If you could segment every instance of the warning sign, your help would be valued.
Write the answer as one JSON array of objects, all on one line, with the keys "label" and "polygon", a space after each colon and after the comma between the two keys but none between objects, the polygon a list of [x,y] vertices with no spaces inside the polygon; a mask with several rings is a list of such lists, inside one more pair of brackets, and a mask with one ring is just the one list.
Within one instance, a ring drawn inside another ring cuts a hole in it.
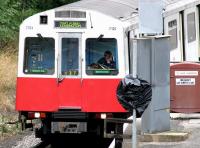
[{"label": "warning sign", "polygon": [[190,85],[195,85],[195,78],[176,78],[176,85],[181,85],[188,86],[186,85],[192,86]]}]

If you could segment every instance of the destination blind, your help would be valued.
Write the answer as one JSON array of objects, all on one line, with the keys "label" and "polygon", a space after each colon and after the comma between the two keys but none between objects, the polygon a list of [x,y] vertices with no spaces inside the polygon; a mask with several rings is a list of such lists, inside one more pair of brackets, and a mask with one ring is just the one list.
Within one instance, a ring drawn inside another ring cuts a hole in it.
[{"label": "destination blind", "polygon": [[55,27],[58,28],[64,28],[77,29],[86,28],[86,21],[55,21]]}]

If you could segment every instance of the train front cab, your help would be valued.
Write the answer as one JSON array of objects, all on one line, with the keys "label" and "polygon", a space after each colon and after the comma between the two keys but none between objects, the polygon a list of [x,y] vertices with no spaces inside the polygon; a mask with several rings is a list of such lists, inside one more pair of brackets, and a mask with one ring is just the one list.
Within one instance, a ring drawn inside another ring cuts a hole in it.
[{"label": "train front cab", "polygon": [[[189,86],[176,85],[175,80],[176,76],[176,72],[184,72],[188,73],[187,71],[197,71],[196,64],[197,66],[200,60],[200,42],[199,37],[200,23],[199,25],[200,19],[200,6],[194,2],[193,4],[181,6],[176,5],[175,10],[167,11],[165,18],[165,33],[171,35],[171,50],[170,54],[171,68],[171,73],[170,77],[171,81],[170,87],[171,91],[170,90],[171,102],[171,111],[176,112],[182,112],[186,113],[190,112],[200,112],[200,110],[197,109],[196,104],[198,104],[198,100],[195,93],[191,94],[185,91],[181,93],[187,93],[185,96],[191,96],[189,97],[180,97],[181,95],[179,90],[183,90],[187,87],[193,91],[194,93],[197,88],[197,85]],[[193,78],[191,79],[196,79],[196,76],[184,75]],[[188,102],[193,103],[193,105],[189,105]],[[196,67],[192,70],[191,67]],[[185,77],[184,76],[183,74],[181,78]]]},{"label": "train front cab", "polygon": [[[122,22],[111,17],[95,12],[82,11],[78,10],[50,10],[33,16],[25,20],[20,28],[19,59],[17,85],[16,108],[20,113],[20,119],[24,128],[34,125],[30,121],[39,118],[42,122],[42,127],[37,129],[36,136],[43,137],[52,133],[65,133],[69,134],[88,133],[95,133],[96,135],[103,136],[103,120],[107,117],[126,117],[127,113],[117,101],[116,90],[119,82],[128,72],[127,55],[125,51],[126,46],[124,43],[124,27]],[[108,67],[97,62],[104,56],[106,51],[112,52],[113,67]],[[80,18],[67,18],[61,14],[66,12],[79,13]],[[109,132],[116,132],[115,126],[107,126]],[[104,23],[99,21],[104,20]]]}]

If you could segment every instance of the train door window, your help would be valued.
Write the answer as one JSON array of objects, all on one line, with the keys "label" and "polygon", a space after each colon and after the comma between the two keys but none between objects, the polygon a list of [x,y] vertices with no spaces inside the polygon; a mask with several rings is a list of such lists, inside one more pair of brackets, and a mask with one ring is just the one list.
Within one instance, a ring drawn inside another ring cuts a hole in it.
[{"label": "train door window", "polygon": [[62,75],[69,75],[73,76],[73,75],[75,76],[79,74],[79,69],[78,71],[79,67],[79,39],[77,38],[62,38]]},{"label": "train door window", "polygon": [[41,74],[50,75],[54,74],[55,66],[55,42],[53,38],[45,38],[33,37],[29,37],[25,39],[25,53],[24,66],[24,70],[23,70],[25,74]]},{"label": "train door window", "polygon": [[117,75],[118,73],[118,61],[117,44],[117,40],[113,38],[101,38],[99,39],[95,38],[88,38],[86,41],[86,74],[89,75]]},{"label": "train door window", "polygon": [[170,40],[171,44],[171,48],[172,50],[177,48],[178,47],[178,43],[177,28],[177,20],[173,20],[169,22],[168,25],[169,31],[169,35],[171,35]]},{"label": "train door window", "polygon": [[188,39],[188,43],[192,42],[196,40],[196,34],[195,19],[195,13],[194,12],[187,15],[187,27]]}]

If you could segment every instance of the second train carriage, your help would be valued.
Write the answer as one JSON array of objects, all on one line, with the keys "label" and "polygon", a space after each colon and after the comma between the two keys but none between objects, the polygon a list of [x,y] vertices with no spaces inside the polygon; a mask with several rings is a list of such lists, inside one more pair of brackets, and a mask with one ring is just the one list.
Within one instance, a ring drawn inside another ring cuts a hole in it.
[{"label": "second train carriage", "polygon": [[179,62],[186,61],[195,62],[199,62],[200,53],[200,49],[199,47],[200,43],[199,38],[199,29],[200,27],[199,22],[199,18],[200,6],[199,8],[200,1],[196,0],[187,0],[189,1],[180,0],[176,1],[176,2],[169,4],[166,6],[166,10],[164,14],[164,22],[165,34],[168,34],[172,36],[171,39],[171,48],[170,61],[173,62]]},{"label": "second train carriage", "polygon": [[[28,18],[21,24],[20,29],[19,54],[18,76],[17,81],[16,109],[20,112],[20,118],[25,128],[32,123],[27,125],[27,121],[37,118],[42,119],[43,124],[37,133],[43,137],[48,134],[56,132],[75,133],[86,133],[91,132],[103,136],[103,121],[107,116],[112,117],[124,117],[128,114],[117,101],[116,96],[116,89],[120,80],[130,73],[129,53],[130,51],[131,37],[138,37],[138,5],[136,0],[84,0],[47,11],[39,13]],[[182,0],[177,1],[165,1],[166,5],[166,9],[164,13],[164,30],[165,34],[172,35],[171,40],[172,49],[171,52],[171,62],[194,61],[199,61],[199,1],[195,0],[186,1]],[[112,63],[111,67],[98,62],[105,57],[106,52],[111,55]],[[69,128],[62,131],[53,123],[61,123],[65,122]],[[109,127],[110,132],[114,132],[114,125]]]}]

